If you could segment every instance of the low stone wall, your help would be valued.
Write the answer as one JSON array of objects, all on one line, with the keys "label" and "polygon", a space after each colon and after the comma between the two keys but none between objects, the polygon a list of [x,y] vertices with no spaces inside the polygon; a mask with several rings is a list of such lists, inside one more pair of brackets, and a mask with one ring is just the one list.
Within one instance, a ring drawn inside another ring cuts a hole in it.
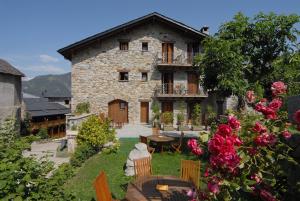
[{"label": "low stone wall", "polygon": [[83,122],[88,119],[88,117],[92,115],[92,113],[88,113],[88,114],[77,115],[73,114],[66,114],[66,129],[69,130],[73,130],[71,129],[75,126],[77,129],[82,123]]}]

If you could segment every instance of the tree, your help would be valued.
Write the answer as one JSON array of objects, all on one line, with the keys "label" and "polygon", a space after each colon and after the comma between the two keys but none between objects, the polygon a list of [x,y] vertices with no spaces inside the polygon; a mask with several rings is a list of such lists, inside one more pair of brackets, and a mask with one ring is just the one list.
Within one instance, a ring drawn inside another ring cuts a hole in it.
[{"label": "tree", "polygon": [[297,38],[299,31],[294,27],[300,20],[299,16],[294,14],[290,15],[277,15],[273,13],[267,14],[260,13],[252,18],[246,17],[242,13],[238,13],[232,20],[222,25],[217,33],[212,37],[205,39],[203,44],[204,48],[204,52],[197,59],[203,79],[203,86],[207,89],[221,93],[224,96],[234,95],[241,96],[247,88],[259,83],[264,89],[266,94],[268,94],[271,82],[278,80],[283,80],[288,83],[292,83],[296,79],[292,76],[287,76],[283,77],[278,71],[283,72],[287,75],[292,74],[299,74],[299,68],[295,69],[287,65],[300,66],[300,60],[295,59],[293,63],[278,61],[288,61],[283,58],[294,58],[295,50],[299,51],[297,45]]}]

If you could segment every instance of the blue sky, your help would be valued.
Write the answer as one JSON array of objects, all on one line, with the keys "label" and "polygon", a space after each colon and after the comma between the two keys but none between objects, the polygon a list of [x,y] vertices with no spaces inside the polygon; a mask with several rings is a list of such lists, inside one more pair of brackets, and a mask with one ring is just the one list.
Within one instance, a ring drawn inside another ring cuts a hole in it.
[{"label": "blue sky", "polygon": [[220,25],[225,22],[230,20],[239,10],[248,16],[252,16],[260,11],[265,12],[274,12],[280,14],[288,14],[295,13],[300,14],[300,0],[238,0],[209,0],[205,1],[199,0],[106,0],[108,1],[85,0],[0,0],[0,58],[5,59],[25,73],[28,78],[45,74],[57,74],[69,72],[71,68],[71,64],[55,51],[67,45],[128,21],[155,11],[199,29],[204,25],[209,25],[211,33],[215,33]]}]

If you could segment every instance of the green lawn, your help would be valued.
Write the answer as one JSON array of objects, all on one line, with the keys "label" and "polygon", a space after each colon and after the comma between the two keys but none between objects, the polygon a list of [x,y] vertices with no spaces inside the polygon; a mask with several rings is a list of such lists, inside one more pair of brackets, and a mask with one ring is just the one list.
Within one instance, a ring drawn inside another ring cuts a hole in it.
[{"label": "green lawn", "polygon": [[[78,199],[79,200],[85,200],[90,201],[95,197],[94,190],[92,186],[92,182],[101,170],[106,172],[110,187],[114,198],[121,199],[125,197],[127,187],[127,183],[134,178],[124,176],[123,167],[125,163],[129,153],[133,148],[134,144],[138,142],[138,139],[131,139],[120,139],[121,145],[120,150],[115,154],[103,154],[105,153],[98,154],[88,159],[78,171],[76,175],[66,183],[65,187],[67,191],[73,191]],[[180,162],[181,159],[194,159],[194,156],[187,154],[182,154],[170,153],[166,152],[162,154],[158,153],[153,154],[152,164],[153,170],[153,174],[166,175],[172,175],[179,176]]]}]

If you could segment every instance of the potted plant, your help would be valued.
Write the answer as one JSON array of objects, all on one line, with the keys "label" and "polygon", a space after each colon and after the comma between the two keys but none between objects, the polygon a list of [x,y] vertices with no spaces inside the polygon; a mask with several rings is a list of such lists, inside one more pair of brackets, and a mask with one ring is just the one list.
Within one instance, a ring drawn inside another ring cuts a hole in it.
[{"label": "potted plant", "polygon": [[154,102],[153,102],[152,106],[151,110],[152,108],[152,133],[154,134],[158,134],[159,132],[160,124],[159,126],[160,114],[160,110],[159,105],[156,101]]},{"label": "potted plant", "polygon": [[208,105],[206,109],[205,120],[205,129],[206,131],[208,126],[210,126],[211,127],[213,123],[214,125],[216,122],[216,118],[217,116],[215,112],[214,111],[212,106]]},{"label": "potted plant", "polygon": [[199,104],[195,104],[195,105],[192,112],[192,130],[197,131],[198,131],[202,130],[201,121],[201,105]]},{"label": "potted plant", "polygon": [[177,130],[180,131],[185,131],[190,130],[188,126],[184,125],[185,117],[184,113],[185,107],[185,105],[183,101],[179,102],[179,112],[176,117],[177,117],[177,127],[178,125]]},{"label": "potted plant", "polygon": [[173,113],[171,112],[165,112],[162,114],[163,130],[166,131],[172,131],[174,130],[173,125]]}]

